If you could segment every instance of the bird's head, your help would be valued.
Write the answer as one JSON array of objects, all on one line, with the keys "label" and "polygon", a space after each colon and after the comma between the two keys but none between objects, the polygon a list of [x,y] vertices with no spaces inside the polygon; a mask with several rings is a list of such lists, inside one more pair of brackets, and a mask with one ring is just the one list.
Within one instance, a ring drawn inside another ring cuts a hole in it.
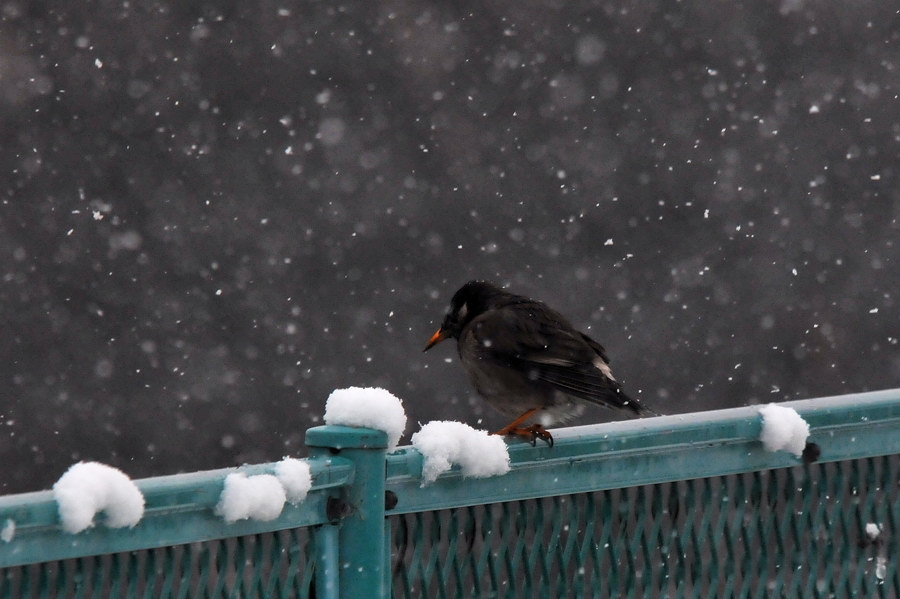
[{"label": "bird's head", "polygon": [[492,307],[493,299],[507,294],[496,284],[485,281],[470,281],[461,287],[454,295],[440,327],[428,342],[424,350],[425,351],[447,338],[458,338],[464,327],[473,319]]}]

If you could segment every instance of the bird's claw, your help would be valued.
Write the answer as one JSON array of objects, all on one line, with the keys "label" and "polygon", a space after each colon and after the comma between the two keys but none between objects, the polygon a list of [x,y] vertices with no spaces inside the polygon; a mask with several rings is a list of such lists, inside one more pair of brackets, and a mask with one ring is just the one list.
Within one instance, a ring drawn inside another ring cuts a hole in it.
[{"label": "bird's claw", "polygon": [[548,447],[553,447],[554,443],[553,437],[550,432],[545,429],[541,424],[534,424],[524,427],[509,427],[493,433],[496,435],[513,435],[521,437],[530,442],[532,446],[536,446],[537,440],[539,439],[547,443]]},{"label": "bird's claw", "polygon": [[532,447],[536,446],[537,439],[539,439],[547,443],[548,446],[552,448],[554,444],[553,438],[550,432],[545,429],[541,424],[534,424],[529,427],[526,427],[526,430],[530,430],[531,441]]}]

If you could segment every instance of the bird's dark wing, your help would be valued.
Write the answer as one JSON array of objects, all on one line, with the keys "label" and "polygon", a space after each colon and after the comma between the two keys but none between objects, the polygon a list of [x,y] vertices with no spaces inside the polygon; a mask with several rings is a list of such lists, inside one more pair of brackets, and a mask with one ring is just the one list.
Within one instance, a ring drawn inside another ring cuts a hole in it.
[{"label": "bird's dark wing", "polygon": [[[636,413],[643,413],[642,406],[622,392],[618,383],[609,376],[605,352],[602,346],[574,329],[563,316],[537,302],[532,304],[518,305],[516,314],[505,308],[490,311],[473,320],[470,331],[479,344],[479,357],[512,368],[538,383],[546,384],[566,394],[603,406],[628,409]],[[520,318],[526,312],[530,318]],[[527,305],[528,311],[522,312]]]},{"label": "bird's dark wing", "polygon": [[608,366],[611,362],[604,347],[602,345],[583,333],[578,333],[582,338],[604,361]]}]

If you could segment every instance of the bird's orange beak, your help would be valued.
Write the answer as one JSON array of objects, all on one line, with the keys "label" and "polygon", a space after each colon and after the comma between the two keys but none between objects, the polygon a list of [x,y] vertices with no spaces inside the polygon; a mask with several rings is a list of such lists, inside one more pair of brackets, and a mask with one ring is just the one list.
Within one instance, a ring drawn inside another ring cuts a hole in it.
[{"label": "bird's orange beak", "polygon": [[447,338],[447,336],[443,329],[439,329],[431,338],[428,342],[423,351],[427,351],[428,350],[435,345]]}]

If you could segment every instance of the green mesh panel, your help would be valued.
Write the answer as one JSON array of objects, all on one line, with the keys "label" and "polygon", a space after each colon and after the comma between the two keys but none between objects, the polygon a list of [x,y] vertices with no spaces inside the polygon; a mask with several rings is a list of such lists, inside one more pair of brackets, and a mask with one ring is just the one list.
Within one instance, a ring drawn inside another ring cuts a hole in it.
[{"label": "green mesh panel", "polygon": [[12,599],[51,598],[83,598],[88,599],[108,597],[151,598],[309,598],[312,575],[312,537],[307,529],[292,530],[139,551],[42,563],[9,568],[0,571],[0,597]]},{"label": "green mesh panel", "polygon": [[[766,597],[900,597],[898,525],[900,518],[900,455],[596,492],[403,515],[392,517],[393,597],[543,597]],[[867,523],[879,524],[884,532],[873,542],[865,533]]]},{"label": "green mesh panel", "polygon": [[[392,516],[393,597],[858,597],[899,597],[900,591],[898,528],[900,521],[900,455],[563,496]],[[18,598],[171,597],[197,598],[312,597],[313,549],[309,528],[155,549],[7,568],[0,575],[0,597]],[[873,542],[865,532],[867,523],[877,523],[884,531]]]},{"label": "green mesh panel", "polygon": [[[900,454],[550,497],[390,515],[393,597],[495,597],[499,598],[622,597],[754,598],[899,597]],[[48,562],[0,569],[0,598],[86,598],[119,597],[248,598],[313,597],[314,564],[325,564],[347,581],[356,573],[343,567],[332,551],[340,545],[344,560],[384,541],[342,534],[353,529],[345,522],[317,529],[303,527],[165,547],[62,560],[47,556]],[[504,477],[471,481],[449,478],[426,487],[395,474],[392,483],[408,506],[457,497],[461,504],[507,496],[519,487],[566,484],[566,464],[586,463],[577,453],[549,468],[523,467]],[[80,537],[56,532],[55,515],[45,493],[7,499],[7,514],[26,523],[13,541],[1,546],[11,557],[20,542],[36,560],[45,548],[72,555],[72,549],[97,547],[96,538],[117,542],[117,531],[98,530]],[[154,529],[170,534],[177,523],[210,533],[229,526],[209,517],[205,510],[165,512],[181,495],[152,495],[165,516],[151,516],[137,547],[155,545]],[[838,448],[875,439],[895,453],[896,425],[876,424],[849,436],[837,428],[820,432],[840,441]],[[619,480],[640,471],[641,450],[605,467]],[[325,510],[324,489],[304,505],[314,512],[294,514],[298,521],[320,523],[317,513]],[[214,475],[205,476],[192,495],[216,497]],[[865,531],[877,525],[883,531],[873,540]],[[170,488],[185,489],[185,480],[178,478]],[[581,468],[580,477],[604,473]],[[322,575],[320,589],[335,590]],[[733,457],[737,444],[720,453]],[[656,480],[679,474],[665,470]],[[382,522],[380,501],[373,513]],[[379,458],[374,475],[383,476]],[[206,530],[197,526],[208,518]]]}]

